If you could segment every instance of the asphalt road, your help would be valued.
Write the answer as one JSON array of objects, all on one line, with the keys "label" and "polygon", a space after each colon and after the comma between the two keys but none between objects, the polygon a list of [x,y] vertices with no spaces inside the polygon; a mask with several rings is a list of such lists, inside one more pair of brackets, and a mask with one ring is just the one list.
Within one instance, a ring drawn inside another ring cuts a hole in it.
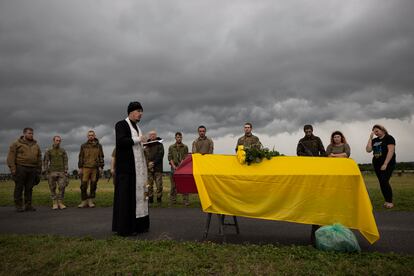
[{"label": "asphalt road", "polygon": [[[203,237],[206,221],[206,214],[197,208],[150,208],[150,232],[135,236],[130,238],[135,239],[158,240],[170,239],[180,241],[205,241],[234,243],[296,245],[310,245],[310,225],[238,217],[240,234],[236,234],[234,227],[225,227],[225,239],[218,233],[219,225],[217,216],[213,215],[207,239]],[[45,234],[82,237],[87,236],[98,238],[107,238],[114,235],[111,231],[112,208],[99,208],[85,209],[71,208],[56,211],[46,207],[38,207],[36,212],[29,212],[19,213],[15,212],[13,207],[0,207],[0,234]],[[363,251],[391,253],[414,254],[414,212],[400,212],[385,211],[374,213],[381,238],[371,246],[358,231],[354,231]],[[232,217],[226,217],[226,222],[232,222]]]}]

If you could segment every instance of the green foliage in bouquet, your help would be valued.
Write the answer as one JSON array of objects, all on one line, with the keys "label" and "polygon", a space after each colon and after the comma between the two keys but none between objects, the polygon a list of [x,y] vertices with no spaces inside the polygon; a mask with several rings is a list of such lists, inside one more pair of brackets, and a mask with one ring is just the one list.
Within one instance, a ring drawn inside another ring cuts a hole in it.
[{"label": "green foliage in bouquet", "polygon": [[249,165],[252,163],[259,163],[265,158],[269,160],[273,157],[280,156],[282,155],[277,151],[273,149],[271,151],[267,148],[249,147],[245,147],[244,150],[246,154],[245,158],[245,162]]}]

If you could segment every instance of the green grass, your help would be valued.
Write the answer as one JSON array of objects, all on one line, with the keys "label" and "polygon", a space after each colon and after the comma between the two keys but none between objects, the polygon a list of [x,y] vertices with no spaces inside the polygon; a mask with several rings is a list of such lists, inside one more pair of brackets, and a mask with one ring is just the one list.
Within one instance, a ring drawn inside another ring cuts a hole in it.
[{"label": "green grass", "polygon": [[372,203],[375,210],[380,211],[380,210],[399,211],[414,211],[414,174],[404,174],[400,176],[395,175],[391,178],[390,182],[393,189],[393,199],[395,206],[392,210],[383,208],[384,199],[381,192],[378,181],[374,173],[368,175],[364,175],[364,180]]},{"label": "green grass", "polygon": [[0,235],[0,254],[2,259],[0,263],[0,275],[54,275],[58,274],[73,275],[111,275],[115,274],[138,275],[144,274],[149,275],[271,275],[279,274],[300,275],[319,275],[323,274],[344,275],[411,275],[414,270],[414,256],[406,255],[371,253],[347,254],[322,252],[307,246],[241,245],[187,242],[134,240],[116,237],[104,240],[98,240],[90,238],[70,238],[49,236]]},{"label": "green grass", "polygon": [[[108,207],[113,205],[113,196],[114,188],[111,179],[108,183],[107,179],[99,179],[96,195],[96,202],[98,207]],[[51,206],[50,192],[47,180],[42,180],[33,190],[33,206]],[[65,198],[64,202],[67,207],[75,207],[81,202],[80,184],[80,180],[71,179],[69,184],[66,188],[65,193]],[[14,186],[14,181],[4,181],[0,183],[0,206],[14,206],[13,196]],[[163,202],[160,204],[153,204],[152,206],[156,208],[167,207],[169,202],[170,182],[169,177],[163,177]],[[190,196],[190,207],[201,207],[198,196],[199,195],[195,194]],[[184,207],[182,203],[182,197],[180,194],[176,196],[178,204],[173,206],[179,208]]]},{"label": "green grass", "polygon": [[[88,237],[80,238],[49,236],[21,235],[0,235],[0,275],[54,275],[58,274],[73,275],[87,275],[96,274],[111,275],[115,274],[138,275],[247,275],[327,275],[412,275],[414,270],[414,255],[400,255],[392,253],[387,254],[366,252],[353,254],[329,253],[317,250],[310,246],[298,246],[217,244],[208,242],[180,242],[168,240],[148,241],[117,237],[101,240]],[[414,210],[414,175],[404,175],[392,177],[396,208],[392,210]],[[375,175],[365,175],[364,179],[375,209],[382,210],[383,199]],[[113,198],[113,185],[102,179],[98,185],[97,198],[98,206],[111,206]],[[43,180],[34,190],[34,204],[49,206],[50,202],[48,184]],[[14,182],[0,182],[0,206],[12,206]],[[79,181],[72,180],[67,189],[65,203],[70,206],[76,206],[80,200]],[[160,207],[166,207],[168,201],[169,179],[164,177],[164,201]],[[201,208],[197,195],[192,195],[190,199],[192,207]],[[177,200],[182,201],[179,194]]]},{"label": "green grass", "polygon": [[[394,202],[396,207],[391,210],[396,211],[414,211],[414,174],[404,174],[401,176],[394,175],[391,180],[394,196]],[[373,205],[375,210],[385,210],[382,206],[384,202],[377,179],[373,174],[363,175]],[[96,198],[97,206],[105,207],[112,206],[113,200],[113,185],[111,180],[108,184],[107,179],[101,179],[98,184],[97,196]],[[36,206],[50,206],[51,203],[47,181],[42,180],[40,184],[34,187],[33,196],[33,204]],[[66,189],[65,198],[65,204],[70,207],[76,207],[80,202],[80,184],[79,180],[71,180],[69,185]],[[13,196],[14,182],[10,181],[0,182],[0,206],[13,206]],[[164,188],[162,205],[152,204],[156,208],[168,206],[170,186],[170,182],[169,177],[163,177]],[[190,195],[190,206],[200,208],[200,202],[197,194]],[[177,195],[178,202],[182,202],[182,196]],[[179,208],[184,206],[179,204],[174,206]]]}]

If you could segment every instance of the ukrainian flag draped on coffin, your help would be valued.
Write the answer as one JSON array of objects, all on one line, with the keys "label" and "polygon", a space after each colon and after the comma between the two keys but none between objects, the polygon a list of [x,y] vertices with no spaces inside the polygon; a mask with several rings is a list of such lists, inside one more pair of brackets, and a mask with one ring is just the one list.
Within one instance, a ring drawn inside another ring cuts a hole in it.
[{"label": "ukrainian flag draped on coffin", "polygon": [[275,157],[270,160],[264,160],[260,163],[254,163],[249,166],[240,164],[235,155],[205,154],[207,155],[193,154],[193,173],[203,210],[205,212],[274,220],[279,220],[309,224],[326,225],[336,223],[340,223],[352,229],[358,229],[369,242],[373,243],[379,239],[379,234],[372,211],[372,206],[362,177],[357,165],[352,159],[344,158],[300,157]]}]

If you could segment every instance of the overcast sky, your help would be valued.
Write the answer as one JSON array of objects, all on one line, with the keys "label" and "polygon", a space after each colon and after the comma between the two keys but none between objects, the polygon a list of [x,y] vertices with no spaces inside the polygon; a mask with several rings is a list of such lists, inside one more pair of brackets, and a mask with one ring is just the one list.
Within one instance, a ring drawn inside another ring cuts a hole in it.
[{"label": "overcast sky", "polygon": [[351,0],[235,1],[154,1],[75,1],[5,0],[0,3],[0,171],[6,171],[5,161],[10,143],[20,136],[24,127],[31,126],[43,151],[51,144],[51,138],[58,133],[63,137],[63,146],[69,153],[71,170],[76,168],[79,149],[89,129],[94,129],[104,148],[108,165],[114,144],[114,124],[125,117],[129,101],[140,101],[145,109],[141,127],[145,133],[154,128],[164,140],[166,151],[176,131],[184,132],[184,142],[190,146],[196,135],[197,125],[207,125],[207,133],[215,142],[215,153],[233,153],[237,138],[242,135],[244,122],[250,121],[264,145],[278,150],[287,155],[296,155],[296,143],[303,135],[303,124],[314,124],[315,133],[327,147],[331,131],[342,130],[350,142],[353,158],[360,163],[370,162],[371,156],[364,152],[372,124],[382,123],[397,140],[397,161],[414,161],[410,136],[414,128],[414,1]]}]

